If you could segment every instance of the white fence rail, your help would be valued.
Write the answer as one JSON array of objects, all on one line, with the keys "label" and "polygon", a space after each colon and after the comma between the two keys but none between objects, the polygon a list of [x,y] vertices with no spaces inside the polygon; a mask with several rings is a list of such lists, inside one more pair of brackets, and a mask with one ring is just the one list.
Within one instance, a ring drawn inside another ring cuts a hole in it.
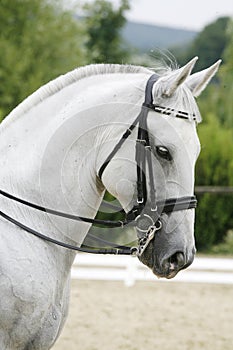
[{"label": "white fence rail", "polygon": [[[82,253],[77,255],[72,268],[71,277],[75,279],[100,280],[114,280],[123,281],[126,286],[132,286],[137,281],[143,280],[144,281],[149,280],[158,281],[150,270],[141,263],[135,258],[128,256],[111,256],[84,254]],[[177,276],[168,282],[216,283],[219,284],[233,284],[233,259],[207,258],[202,258],[196,257],[192,265],[188,269],[179,272]],[[160,279],[159,281],[168,281],[164,279]]]}]

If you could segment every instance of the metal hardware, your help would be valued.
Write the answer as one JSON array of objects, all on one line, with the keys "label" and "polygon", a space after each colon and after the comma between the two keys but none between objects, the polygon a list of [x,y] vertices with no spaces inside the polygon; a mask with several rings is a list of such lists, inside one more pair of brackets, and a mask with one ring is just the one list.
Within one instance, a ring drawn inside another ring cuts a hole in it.
[{"label": "metal hardware", "polygon": [[156,205],[155,208],[151,208],[152,213],[153,212],[155,212],[159,209],[158,208]]},{"label": "metal hardware", "polygon": [[137,256],[139,257],[143,254],[145,250],[148,246],[151,241],[154,237],[156,232],[160,230],[162,227],[162,222],[159,220],[158,220],[155,225],[150,226],[146,234],[141,238],[139,238],[138,242],[139,244]]},{"label": "metal hardware", "polygon": [[137,203],[140,204],[144,203],[144,198],[141,199],[137,198]]},{"label": "metal hardware", "polygon": [[149,220],[149,225],[148,223],[147,227],[150,227],[154,225],[155,224],[153,219],[147,214],[140,214],[142,215],[138,215],[135,219],[136,227],[140,232],[148,232],[148,228],[146,229],[142,229],[138,226],[139,220],[143,220],[144,219]]}]

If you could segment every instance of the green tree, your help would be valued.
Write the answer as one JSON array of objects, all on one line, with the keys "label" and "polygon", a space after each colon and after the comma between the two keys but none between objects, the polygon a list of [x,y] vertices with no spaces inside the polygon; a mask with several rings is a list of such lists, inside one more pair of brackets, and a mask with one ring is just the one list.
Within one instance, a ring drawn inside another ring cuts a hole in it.
[{"label": "green tree", "polygon": [[188,48],[183,52],[179,52],[179,50],[173,50],[173,52],[177,58],[178,62],[182,65],[188,61],[195,56],[200,57],[196,65],[194,69],[198,71],[207,67],[214,63],[223,56],[224,51],[229,42],[229,35],[227,34],[227,30],[230,19],[230,17],[221,17],[216,20],[205,27],[197,36]]},{"label": "green tree", "polygon": [[220,84],[218,92],[218,97],[215,104],[218,115],[220,119],[225,126],[233,128],[233,103],[232,99],[233,93],[233,19],[229,23],[227,31],[228,41],[228,45],[227,45],[223,54],[223,65],[220,74]]},{"label": "green tree", "polygon": [[124,14],[129,8],[128,0],[122,0],[118,9],[114,8],[113,4],[105,0],[97,0],[93,3],[84,5],[85,22],[85,26],[87,33],[86,47],[88,51],[89,62],[102,63],[120,63],[125,62],[128,56],[127,51],[123,47],[120,31],[126,21]]},{"label": "green tree", "polygon": [[203,116],[204,116],[203,121],[205,122],[206,118],[204,117],[210,113],[214,114],[221,124],[227,127],[233,128],[233,104],[232,100],[233,92],[233,31],[233,20],[228,22],[228,26],[226,31],[228,39],[227,40],[227,44],[223,53],[222,54],[223,62],[220,69],[218,76],[217,82],[208,87],[208,89],[200,96],[199,103]]},{"label": "green tree", "polygon": [[[233,186],[233,129],[226,128],[220,124],[215,114],[209,113],[205,116],[206,122],[198,126],[199,135],[202,147],[202,150],[196,166],[196,185],[221,186]],[[231,195],[219,195],[206,193],[198,196],[198,203],[196,219],[196,230],[197,246],[199,250],[207,250],[212,246],[223,241],[226,236],[228,230],[233,229],[233,203]]]},{"label": "green tree", "polygon": [[84,56],[82,46],[82,31],[79,24],[71,12],[63,11],[61,1],[49,0],[0,0],[0,102],[0,119],[2,118],[29,94],[45,83],[59,75],[79,65],[84,63]]}]

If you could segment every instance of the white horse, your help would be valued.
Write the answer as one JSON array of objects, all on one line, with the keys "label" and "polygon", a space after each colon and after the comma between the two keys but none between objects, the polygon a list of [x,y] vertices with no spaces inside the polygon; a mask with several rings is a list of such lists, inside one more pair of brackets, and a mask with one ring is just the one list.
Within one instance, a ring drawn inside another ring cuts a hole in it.
[{"label": "white horse", "polygon": [[[144,98],[146,83],[154,71],[141,67],[114,65],[93,65],[77,69],[43,86],[14,109],[0,126],[0,189],[30,202],[90,218],[95,217],[106,189],[117,198],[126,212],[132,208],[135,198],[137,179],[135,153],[136,127],[105,168],[100,179],[97,174],[106,159],[125,131],[139,113]],[[56,340],[64,324],[67,315],[69,295],[70,272],[75,253],[31,235],[3,217],[0,217],[0,350],[49,350]],[[194,187],[194,166],[200,150],[199,140],[196,131],[196,125],[201,119],[194,97],[198,96],[216,72],[220,62],[203,71],[190,75],[197,57],[182,68],[173,71],[168,69],[162,73],[152,87],[153,103],[163,108],[164,114],[157,109],[148,111],[148,127],[153,155],[152,160],[157,200],[193,195]],[[194,232],[194,209],[162,213],[160,219],[163,225],[139,258],[151,268],[156,275],[171,278],[181,269],[189,265],[192,261],[195,253]],[[0,195],[1,211],[20,222],[55,239],[80,247],[92,224],[59,218],[21,204]],[[187,118],[183,120],[176,117],[180,110]]]}]

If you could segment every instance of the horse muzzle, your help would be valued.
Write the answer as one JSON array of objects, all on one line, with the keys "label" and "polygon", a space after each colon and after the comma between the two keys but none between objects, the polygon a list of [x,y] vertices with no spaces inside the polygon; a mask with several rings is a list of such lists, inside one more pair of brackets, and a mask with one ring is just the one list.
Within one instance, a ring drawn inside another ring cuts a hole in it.
[{"label": "horse muzzle", "polygon": [[165,278],[170,279],[176,276],[179,271],[184,269],[191,265],[194,259],[196,251],[194,244],[194,240],[186,240],[187,235],[182,234],[182,231],[178,230],[168,233],[161,228],[157,227],[158,228],[154,231],[154,235],[151,235],[151,227],[148,232],[148,236],[147,240],[142,241],[142,247],[140,247],[140,239],[139,242],[139,252],[138,257],[141,262],[149,267],[157,277]]},{"label": "horse muzzle", "polygon": [[158,277],[162,277],[165,278],[170,279],[176,276],[176,275],[179,271],[184,269],[191,265],[194,259],[194,254],[192,253],[190,257],[186,258],[184,253],[179,251],[178,251],[166,258],[162,259],[162,260],[157,267],[156,263],[152,268],[153,273]]}]

